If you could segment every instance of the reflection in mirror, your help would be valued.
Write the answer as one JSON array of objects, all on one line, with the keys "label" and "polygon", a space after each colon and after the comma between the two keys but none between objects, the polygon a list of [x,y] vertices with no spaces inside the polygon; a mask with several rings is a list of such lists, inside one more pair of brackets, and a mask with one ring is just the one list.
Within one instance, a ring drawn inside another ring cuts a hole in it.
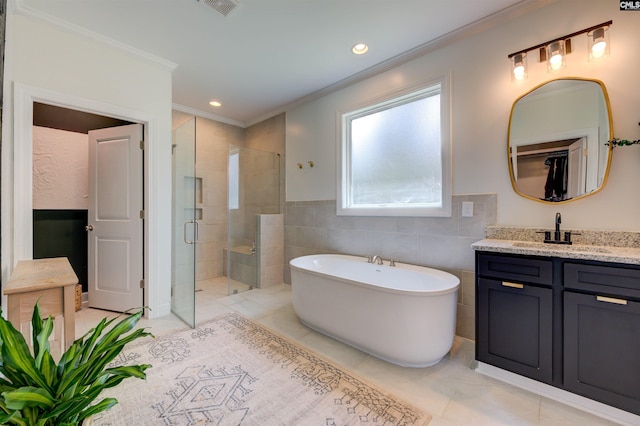
[{"label": "reflection in mirror", "polygon": [[515,191],[525,197],[545,202],[559,202],[571,200],[592,194],[603,187],[607,178],[611,152],[608,142],[612,137],[611,115],[607,93],[603,83],[598,81],[571,78],[551,81],[541,85],[516,100],[512,109],[509,127],[509,166],[512,183]]}]

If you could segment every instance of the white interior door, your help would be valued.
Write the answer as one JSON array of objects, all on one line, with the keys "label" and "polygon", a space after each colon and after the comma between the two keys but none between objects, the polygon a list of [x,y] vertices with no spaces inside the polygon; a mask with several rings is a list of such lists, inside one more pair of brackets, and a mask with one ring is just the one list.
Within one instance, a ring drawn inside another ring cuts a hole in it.
[{"label": "white interior door", "polygon": [[586,179],[587,171],[584,170],[587,165],[586,152],[586,138],[581,138],[569,146],[568,163],[568,198],[572,198],[586,194]]},{"label": "white interior door", "polygon": [[88,236],[88,299],[90,307],[123,312],[129,308],[143,307],[143,290],[140,283],[143,278],[143,220],[141,214],[143,207],[143,152],[141,148],[143,137],[143,126],[138,124],[97,130],[89,132],[89,200],[87,232]]}]

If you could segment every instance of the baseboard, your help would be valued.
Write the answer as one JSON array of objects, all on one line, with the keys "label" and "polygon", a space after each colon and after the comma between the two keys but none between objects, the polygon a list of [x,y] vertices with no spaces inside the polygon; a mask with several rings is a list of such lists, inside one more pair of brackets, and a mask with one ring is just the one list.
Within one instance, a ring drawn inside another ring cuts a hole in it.
[{"label": "baseboard", "polygon": [[575,394],[516,374],[478,361],[475,371],[479,373],[513,385],[520,388],[562,403],[608,420],[627,426],[633,426],[640,425],[640,416],[610,406]]}]

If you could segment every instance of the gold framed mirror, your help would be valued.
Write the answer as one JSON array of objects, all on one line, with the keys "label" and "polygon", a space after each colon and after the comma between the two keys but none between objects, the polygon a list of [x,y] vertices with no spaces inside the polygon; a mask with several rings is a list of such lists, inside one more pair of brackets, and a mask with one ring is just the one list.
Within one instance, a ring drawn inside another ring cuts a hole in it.
[{"label": "gold framed mirror", "polygon": [[511,111],[508,134],[508,158],[510,177],[514,191],[525,198],[547,203],[561,203],[583,198],[602,189],[607,180],[611,159],[611,146],[606,143],[613,138],[613,131],[611,109],[605,85],[601,81],[581,78],[563,78],[544,82],[515,100]]}]

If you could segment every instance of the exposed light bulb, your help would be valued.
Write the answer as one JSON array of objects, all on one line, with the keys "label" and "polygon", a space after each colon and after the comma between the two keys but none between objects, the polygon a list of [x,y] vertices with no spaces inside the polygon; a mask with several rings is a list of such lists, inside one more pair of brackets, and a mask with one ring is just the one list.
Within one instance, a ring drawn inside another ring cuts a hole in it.
[{"label": "exposed light bulb", "polygon": [[548,71],[554,72],[559,70],[565,66],[564,56],[565,52],[565,42],[562,40],[551,43],[551,44],[547,46],[548,68]]},{"label": "exposed light bulb", "polygon": [[512,56],[512,79],[515,81],[519,81],[524,80],[527,76],[526,53],[522,52],[524,53],[519,53]]},{"label": "exposed light bulb", "polygon": [[519,65],[515,67],[513,71],[514,75],[514,78],[517,80],[523,80],[525,76],[525,68],[523,65]]},{"label": "exposed light bulb", "polygon": [[604,56],[604,55],[606,51],[606,45],[607,47],[606,41],[602,40],[603,41],[596,42],[592,47],[591,51],[593,58],[598,59]]},{"label": "exposed light bulb", "polygon": [[605,35],[605,27],[600,27],[602,28],[595,29],[590,35],[592,42],[590,55],[590,59],[596,60],[601,58],[605,56],[607,52],[607,41]]},{"label": "exposed light bulb", "polygon": [[552,56],[551,57],[549,61],[550,65],[553,70],[557,70],[561,68],[562,64],[562,60],[563,58],[561,54],[557,53]]}]

